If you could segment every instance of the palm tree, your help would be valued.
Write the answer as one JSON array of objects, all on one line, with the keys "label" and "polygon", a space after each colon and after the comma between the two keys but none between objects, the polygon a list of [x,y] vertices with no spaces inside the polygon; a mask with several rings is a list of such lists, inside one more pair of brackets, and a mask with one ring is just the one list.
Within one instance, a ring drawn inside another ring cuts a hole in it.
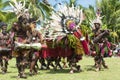
[{"label": "palm tree", "polygon": [[8,25],[8,31],[11,27],[13,22],[16,20],[15,15],[15,14],[10,12],[6,12],[5,9],[8,8],[9,4],[9,1],[4,1],[3,3],[3,0],[0,0],[0,20],[7,23]]},{"label": "palm tree", "polygon": [[0,19],[1,21],[5,21],[6,19],[4,14],[5,13],[1,11],[4,7],[4,5],[2,1],[3,0],[0,0]]},{"label": "palm tree", "polygon": [[[40,2],[40,0],[26,0],[27,7],[29,8],[31,13],[32,13],[34,17],[41,18],[42,20],[46,18],[50,15],[51,15],[51,11],[53,10],[51,6],[49,5],[47,4],[49,4],[47,0],[43,0],[43,2]],[[20,0],[22,1],[24,1],[24,0]],[[19,0],[17,0],[19,1],[21,1]]]},{"label": "palm tree", "polygon": [[116,39],[120,39],[120,34],[119,36],[120,32],[120,14],[119,16],[120,12],[120,0],[100,0],[102,1],[97,1],[97,4],[100,9],[101,9],[102,13],[103,16],[104,14],[103,20],[103,24],[107,24],[106,25],[109,30],[110,28],[112,32],[111,35],[113,38],[114,36],[114,42],[116,42],[115,38]]},{"label": "palm tree", "polygon": [[[26,7],[30,9],[30,14],[31,12],[33,17],[34,16],[36,18],[41,20],[42,21],[46,19],[47,17],[48,19],[48,17],[51,13],[52,9],[53,10],[51,6],[49,5],[44,4],[46,3],[40,2],[39,0],[15,0],[18,1],[24,2],[25,1],[26,5]],[[6,8],[10,8],[9,2],[10,3],[11,2],[12,4],[12,0],[11,1],[7,0],[6,1],[2,0],[0,0],[0,20],[4,21],[4,22],[8,23],[9,27],[8,25],[8,29],[10,29],[13,23],[13,22],[17,21],[17,16],[16,18],[15,13],[9,12],[9,10],[6,11],[5,7]]]},{"label": "palm tree", "polygon": [[[119,16],[120,12],[120,1],[118,0],[96,0],[96,6],[94,9],[94,7],[90,5],[88,8],[84,8],[84,12],[86,17],[85,23],[87,26],[91,26],[89,23],[95,18],[95,14],[96,10],[95,11],[96,8],[100,8],[101,10],[101,16],[103,16],[102,21],[102,29],[109,29],[111,31],[110,36],[113,36],[109,38],[111,39],[109,40],[112,40],[112,42],[116,42],[116,40],[120,38],[120,34],[119,36],[120,32],[120,14]],[[113,38],[115,39],[112,39]]]},{"label": "palm tree", "polygon": [[90,4],[88,8],[84,8],[84,12],[85,16],[86,20],[85,18],[85,23],[83,23],[89,27],[91,27],[92,24],[91,24],[93,20],[94,20],[96,16],[95,17],[96,13],[94,12],[96,12],[94,7],[91,5]]},{"label": "palm tree", "polygon": [[48,1],[49,0],[42,0],[46,5],[50,5]]}]

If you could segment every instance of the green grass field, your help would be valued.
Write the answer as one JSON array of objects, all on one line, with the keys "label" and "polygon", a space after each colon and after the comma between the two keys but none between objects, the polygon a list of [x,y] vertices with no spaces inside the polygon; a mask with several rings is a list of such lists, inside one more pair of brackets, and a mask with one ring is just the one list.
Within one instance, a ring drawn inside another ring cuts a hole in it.
[{"label": "green grass field", "polygon": [[39,70],[37,75],[33,76],[32,77],[27,74],[29,74],[29,70],[27,68],[26,73],[28,77],[27,79],[19,79],[21,78],[17,79],[18,72],[17,74],[17,68],[15,66],[15,59],[10,60],[9,63],[8,69],[8,73],[3,75],[0,70],[0,80],[120,80],[120,57],[106,58],[105,59],[106,62],[109,67],[109,69],[102,69],[101,71],[97,72],[95,72],[93,67],[92,67],[94,63],[93,58],[87,57],[83,57],[83,59],[78,63],[80,64],[83,71],[78,73],[71,74],[69,73],[69,69],[61,70],[59,70],[55,71],[51,69],[52,70]]}]

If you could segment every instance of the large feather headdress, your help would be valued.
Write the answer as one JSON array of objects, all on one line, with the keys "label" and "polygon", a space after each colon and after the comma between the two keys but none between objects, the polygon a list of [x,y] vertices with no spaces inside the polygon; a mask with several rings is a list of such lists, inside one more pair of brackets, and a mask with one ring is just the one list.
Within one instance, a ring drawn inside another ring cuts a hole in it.
[{"label": "large feather headdress", "polygon": [[57,25],[57,26],[61,26],[61,28],[62,28],[66,31],[72,31],[73,30],[80,25],[83,19],[83,15],[82,10],[81,11],[79,7],[74,7],[72,4],[72,7],[70,7],[66,5],[59,5],[60,10],[57,12],[53,12],[52,16],[50,17],[53,21],[51,25],[54,27]]},{"label": "large feather headdress", "polygon": [[[66,5],[57,5],[59,6],[59,10],[57,11],[53,11],[52,15],[50,16],[51,20],[50,19],[48,26],[49,24],[49,28],[52,28],[50,29],[54,31],[51,31],[51,35],[53,33],[57,35],[55,36],[59,36],[64,34],[65,36],[68,32],[69,33],[73,32],[76,28],[78,28],[81,23],[82,23],[83,19],[83,15],[82,10],[81,11],[79,7],[74,7],[72,4],[72,7],[70,7]],[[59,34],[60,35],[57,34],[58,32]]]}]

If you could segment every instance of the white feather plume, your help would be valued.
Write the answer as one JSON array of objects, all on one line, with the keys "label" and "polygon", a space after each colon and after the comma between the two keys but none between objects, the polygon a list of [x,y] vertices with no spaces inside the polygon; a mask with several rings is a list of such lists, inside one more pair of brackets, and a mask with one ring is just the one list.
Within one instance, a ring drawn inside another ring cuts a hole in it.
[{"label": "white feather plume", "polygon": [[[79,24],[77,25],[76,26],[77,29],[78,25],[82,23],[83,19],[83,15],[82,10],[79,9],[79,7],[74,7],[72,4],[72,7],[68,7],[67,5],[58,5],[59,10],[57,12],[53,12],[50,18],[52,19],[52,21],[51,19],[49,23],[51,24],[48,24],[49,26],[46,31],[49,31],[49,34],[46,36],[49,36],[50,39],[55,39],[59,36],[66,36],[68,32],[69,33],[70,32],[66,30],[63,26],[63,24],[67,24],[65,22],[70,19],[75,20],[77,19],[79,22],[76,22]],[[63,14],[65,18],[63,21]]]},{"label": "white feather plume", "polygon": [[13,4],[11,3],[9,3],[12,8],[11,12],[13,12],[17,15],[17,19],[20,15],[21,16],[25,14],[24,11],[26,10],[25,5],[25,0],[24,0],[23,4],[21,1],[17,2],[16,0],[12,0]]}]

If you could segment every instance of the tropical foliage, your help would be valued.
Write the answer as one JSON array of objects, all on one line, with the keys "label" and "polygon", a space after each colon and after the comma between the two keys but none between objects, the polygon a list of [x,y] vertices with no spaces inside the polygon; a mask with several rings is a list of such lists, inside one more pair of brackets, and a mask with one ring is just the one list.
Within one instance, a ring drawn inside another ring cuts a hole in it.
[{"label": "tropical foliage", "polygon": [[8,7],[9,5],[9,1],[6,1],[0,0],[0,20],[7,23],[8,25],[8,30],[9,30],[13,22],[17,20],[16,19],[15,14],[10,12],[6,12],[6,9],[10,8]]},{"label": "tropical foliage", "polygon": [[115,43],[120,39],[120,14],[119,16],[120,12],[120,1],[118,0],[98,0],[100,1],[96,0],[96,7],[94,7],[90,5],[89,6],[88,8],[84,8],[84,12],[86,17],[85,24],[87,26],[91,26],[91,24],[90,24],[93,19],[95,18],[96,14],[96,12],[95,14],[97,8],[99,8],[101,11],[101,16],[103,17],[102,20],[102,29],[109,29],[110,31],[110,37],[108,37],[109,39],[110,40]]},{"label": "tropical foliage", "polygon": [[97,3],[98,7],[101,9],[102,13],[103,17],[104,15],[103,20],[103,25],[104,23],[107,27],[107,28],[111,30],[111,37],[114,37],[112,41],[115,42],[119,39],[120,39],[120,0],[102,0],[99,2],[98,0]]},{"label": "tropical foliage", "polygon": [[[46,2],[41,2],[38,0],[26,0],[26,2],[29,8],[30,8],[30,12],[33,13],[33,16],[39,18],[43,19],[42,20],[48,17],[49,17],[50,13],[51,15],[52,7],[48,5],[47,6],[47,2],[45,3]],[[23,1],[24,1],[25,0],[23,0]],[[45,0],[43,0],[43,1],[44,1]]]},{"label": "tropical foliage", "polygon": [[[32,16],[33,16],[39,20],[45,20],[47,18],[49,18],[47,17],[51,14],[52,8],[50,5],[47,5],[43,2],[38,1],[40,0],[25,0],[26,5],[26,7],[30,9],[31,14],[32,12]],[[4,21],[5,22],[10,25],[8,25],[8,29],[10,29],[13,23],[13,22],[17,20],[16,17],[16,15],[8,10],[11,9],[10,5],[9,4],[10,2],[13,3],[11,2],[15,0],[9,0],[3,1],[5,0],[0,0],[0,20]],[[23,2],[24,0],[16,0],[19,1]]]},{"label": "tropical foliage", "polygon": [[[120,38],[120,14],[119,16],[120,12],[120,0],[96,0],[96,5],[95,7],[90,5],[89,6],[88,8],[84,8],[83,6],[77,4],[77,1],[79,0],[70,0],[67,2],[68,1],[63,1],[63,4],[67,4],[69,6],[73,6],[71,5],[77,6],[81,9],[82,8],[84,12],[85,18],[85,19],[82,24],[82,26],[85,27],[81,29],[86,29],[82,31],[86,31],[84,33],[89,32],[87,33],[91,33],[90,35],[92,35],[91,26],[90,28],[91,24],[90,25],[92,19],[93,20],[95,17],[95,13],[97,8],[100,8],[101,12],[102,17],[103,16],[102,20],[103,26],[102,24],[102,29],[109,29],[111,31],[110,36],[113,36],[109,39],[113,42],[117,42]],[[27,6],[26,7],[30,8],[30,11],[34,17],[35,16],[38,19],[42,21],[46,20],[50,16],[52,11],[53,11],[53,9],[49,3],[49,1],[47,0],[25,0],[26,2]],[[13,0],[0,0],[0,20],[1,20],[9,24],[10,27],[11,25],[15,20],[16,22],[16,18],[14,13],[6,12],[5,10],[9,8],[8,5],[9,7],[9,2]],[[19,0],[17,1],[21,1],[23,2],[24,0]],[[54,0],[56,1],[58,0]]]}]

